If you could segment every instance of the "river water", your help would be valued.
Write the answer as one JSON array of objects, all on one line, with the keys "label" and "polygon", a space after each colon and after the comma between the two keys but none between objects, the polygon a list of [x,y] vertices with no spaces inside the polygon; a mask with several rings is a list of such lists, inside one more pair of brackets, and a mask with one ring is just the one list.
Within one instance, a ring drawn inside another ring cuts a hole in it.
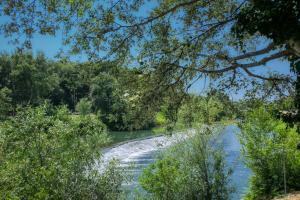
[{"label": "river water", "polygon": [[227,126],[224,131],[224,134],[222,134],[221,138],[226,156],[227,165],[233,169],[233,173],[231,177],[232,181],[232,183],[235,187],[236,190],[231,199],[234,200],[240,200],[246,192],[247,192],[249,179],[251,175],[251,171],[244,164],[240,155],[240,150],[241,146],[238,140],[237,135],[239,131],[239,129],[235,126]]},{"label": "river water", "polygon": [[[170,137],[166,136],[162,136],[135,141],[130,142],[108,149],[103,152],[103,162],[105,163],[114,158],[119,160],[122,168],[132,177],[132,181],[128,184],[123,186],[129,191],[142,190],[138,184],[138,176],[142,173],[143,169],[153,162],[154,162],[157,154],[165,148],[189,136],[184,136],[178,137],[178,135]],[[238,128],[234,126],[227,126],[224,130],[220,137],[220,140],[223,145],[226,156],[227,165],[233,169],[233,173],[231,178],[232,182],[236,190],[230,199],[234,200],[238,200],[246,193],[248,186],[248,182],[251,172],[243,163],[240,157],[240,146],[239,142],[237,138]],[[134,192],[130,192],[128,199],[133,199]],[[188,133],[188,135],[192,133]]]}]

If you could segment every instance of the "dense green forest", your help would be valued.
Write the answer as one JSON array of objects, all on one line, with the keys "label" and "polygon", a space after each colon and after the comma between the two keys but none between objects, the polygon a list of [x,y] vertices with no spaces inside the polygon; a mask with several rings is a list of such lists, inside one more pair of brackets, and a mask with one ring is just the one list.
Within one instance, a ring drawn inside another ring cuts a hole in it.
[{"label": "dense green forest", "polygon": [[[163,148],[151,163],[144,167],[138,179],[139,189],[131,189],[135,199],[171,200],[175,199],[228,200],[233,198],[235,187],[232,183],[235,165],[227,162],[228,155],[219,140],[227,126],[232,126],[239,130],[234,135],[238,138],[241,156],[239,160],[251,173],[247,190],[243,194],[245,200],[271,200],[277,196],[295,192],[299,199],[300,181],[300,2],[296,0],[129,0],[63,0],[1,0],[0,6],[0,199],[19,200],[44,199],[99,199],[103,200],[132,199],[125,187],[132,179],[120,161],[115,159],[105,160],[105,152],[132,139],[173,137],[185,138]],[[53,45],[46,45],[46,40],[53,41]],[[57,48],[55,56],[50,54]]]},{"label": "dense green forest", "polygon": [[188,125],[192,126],[191,122],[200,121],[201,113],[212,114],[205,123],[211,123],[214,121],[220,121],[223,117],[234,118],[234,106],[232,102],[226,94],[218,91],[212,91],[205,96],[198,96],[179,91],[175,94],[180,96],[179,100],[182,101],[182,105],[175,102],[166,94],[152,110],[142,115],[139,112],[144,109],[145,103],[142,98],[144,90],[143,86],[148,79],[144,76],[140,70],[127,68],[120,66],[113,62],[93,63],[94,62],[80,63],[74,63],[65,60],[59,61],[54,61],[48,60],[42,53],[35,57],[30,53],[16,53],[12,55],[7,55],[3,54],[0,58],[1,72],[1,109],[1,119],[4,120],[10,116],[14,115],[19,107],[24,107],[29,106],[34,107],[45,104],[47,102],[54,106],[66,106],[70,111],[76,115],[80,114],[84,115],[93,114],[97,115],[102,122],[107,126],[109,130],[125,130],[148,129],[154,126],[163,125],[176,121],[178,116],[173,113],[178,111],[181,117],[178,119],[182,125]]},{"label": "dense green forest", "polygon": [[[112,62],[100,63],[74,63],[66,61],[58,61],[56,62],[46,59],[44,55],[40,54],[35,57],[31,53],[21,54],[17,54],[10,55],[1,55],[1,119],[14,114],[19,106],[37,106],[47,102],[51,103],[54,106],[59,106],[66,105],[68,109],[74,113],[83,114],[95,113],[111,130],[120,130],[144,128],[152,125],[153,117],[149,115],[149,119],[138,118],[137,113],[133,107],[139,100],[139,85],[141,82],[138,70],[133,69],[131,70],[117,65]],[[139,125],[135,122],[139,120]]]}]

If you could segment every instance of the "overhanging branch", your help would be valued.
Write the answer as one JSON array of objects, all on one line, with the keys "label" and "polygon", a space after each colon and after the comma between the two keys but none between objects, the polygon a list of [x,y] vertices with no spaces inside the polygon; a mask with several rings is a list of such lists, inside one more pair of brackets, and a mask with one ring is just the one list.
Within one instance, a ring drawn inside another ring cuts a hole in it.
[{"label": "overhanging branch", "polygon": [[287,80],[283,78],[273,77],[267,77],[256,74],[255,74],[248,69],[246,68],[242,68],[249,76],[264,80],[269,81],[287,81]]},{"label": "overhanging branch", "polygon": [[274,43],[270,43],[268,46],[260,50],[255,51],[246,53],[245,54],[230,58],[233,60],[240,60],[256,56],[268,53],[269,52],[274,49],[275,46]]}]

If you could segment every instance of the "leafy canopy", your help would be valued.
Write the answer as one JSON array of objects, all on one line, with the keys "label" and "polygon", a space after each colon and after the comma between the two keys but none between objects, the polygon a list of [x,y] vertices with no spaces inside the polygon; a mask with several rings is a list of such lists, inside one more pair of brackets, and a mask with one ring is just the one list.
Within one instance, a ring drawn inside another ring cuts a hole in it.
[{"label": "leafy canopy", "polygon": [[[3,24],[1,29],[9,37],[25,34],[30,39],[34,33],[57,35],[57,30],[62,29],[65,43],[70,45],[73,53],[86,53],[92,58],[98,59],[99,57],[113,59],[124,62],[130,62],[135,65],[139,62],[141,67],[145,72],[154,74],[149,82],[160,88],[155,92],[159,92],[178,84],[184,86],[187,90],[193,80],[208,76],[212,79],[218,79],[215,85],[222,86],[225,90],[229,87],[249,88],[245,82],[250,76],[258,84],[267,81],[271,83],[276,83],[278,90],[280,83],[287,86],[291,81],[292,74],[286,75],[278,73],[274,70],[265,75],[258,74],[252,69],[263,68],[271,61],[279,59],[287,59],[298,55],[297,48],[289,44],[291,38],[297,45],[298,41],[297,31],[299,26],[299,2],[295,0],[284,1],[280,0],[273,1],[269,0],[254,1],[222,0],[208,1],[204,0],[152,1],[139,0],[119,1],[79,1],[1,1],[2,15],[10,19]],[[242,37],[238,37],[232,27],[236,27]],[[281,23],[284,19],[288,19],[289,23]],[[256,85],[252,84],[250,88]]]}]

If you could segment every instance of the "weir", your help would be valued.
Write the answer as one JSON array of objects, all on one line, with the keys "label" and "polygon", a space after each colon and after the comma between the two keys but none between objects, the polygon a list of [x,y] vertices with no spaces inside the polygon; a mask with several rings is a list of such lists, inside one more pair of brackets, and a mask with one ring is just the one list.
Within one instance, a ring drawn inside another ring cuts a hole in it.
[{"label": "weir", "polygon": [[[120,167],[133,178],[129,184],[124,184],[124,188],[130,191],[141,190],[141,188],[138,183],[138,177],[148,165],[154,162],[159,152],[173,144],[181,141],[193,134],[193,131],[188,131],[188,134],[175,134],[172,136],[161,136],[134,141],[126,143],[104,150],[103,153],[102,162],[97,166],[100,170],[112,159],[116,159],[120,161]],[[237,136],[239,129],[235,126],[227,126],[223,131],[219,138],[219,142],[223,145],[224,151],[226,155],[226,159],[227,165],[233,169],[233,173],[231,177],[232,183],[236,190],[232,196],[231,200],[240,200],[247,191],[249,178],[252,172],[244,165],[240,156],[240,145]],[[129,199],[133,198],[134,193],[130,192]]]}]

